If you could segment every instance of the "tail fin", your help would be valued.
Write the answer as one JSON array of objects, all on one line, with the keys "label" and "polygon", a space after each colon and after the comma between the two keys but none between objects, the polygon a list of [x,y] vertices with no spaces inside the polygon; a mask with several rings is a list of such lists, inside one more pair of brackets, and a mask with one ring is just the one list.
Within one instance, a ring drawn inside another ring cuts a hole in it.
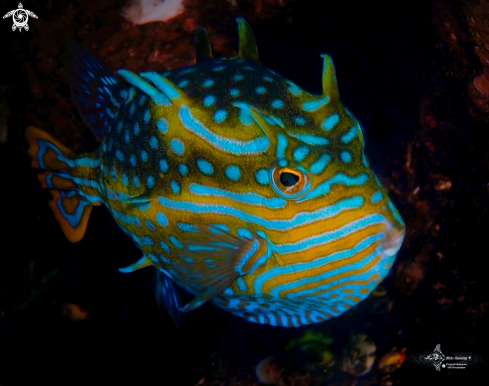
[{"label": "tail fin", "polygon": [[53,197],[49,204],[66,237],[72,242],[77,242],[84,236],[91,210],[95,204],[99,206],[102,202],[96,182],[93,177],[95,175],[94,170],[100,163],[95,155],[87,154],[78,156],[45,132],[29,125],[26,131],[26,137],[29,143],[28,153],[32,160],[33,168],[46,169],[43,173],[38,176],[42,187],[49,189]]}]

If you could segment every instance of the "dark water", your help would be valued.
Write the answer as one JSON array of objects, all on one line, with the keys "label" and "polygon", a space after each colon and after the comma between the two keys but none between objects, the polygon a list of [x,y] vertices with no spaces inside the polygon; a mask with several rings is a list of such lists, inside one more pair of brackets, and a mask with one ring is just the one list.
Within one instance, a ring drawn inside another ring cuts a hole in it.
[{"label": "dark water", "polygon": [[[35,68],[39,55],[33,47],[36,20],[31,21],[31,32],[11,32],[11,22],[1,22],[2,53],[0,83],[11,87],[3,97],[10,105],[8,143],[0,145],[1,224],[0,243],[0,385],[29,385],[47,381],[54,386],[83,383],[193,385],[203,378],[227,386],[238,373],[242,379],[253,380],[253,366],[270,354],[282,357],[288,341],[310,329],[334,336],[333,350],[339,354],[351,335],[363,332],[376,342],[378,358],[395,347],[408,349],[408,354],[432,350],[439,342],[445,352],[471,351],[488,360],[488,282],[485,262],[487,255],[489,159],[489,125],[482,115],[472,114],[466,88],[471,73],[481,72],[470,37],[459,40],[465,56],[451,50],[434,20],[442,18],[438,4],[444,4],[460,24],[460,30],[469,36],[461,3],[418,1],[298,1],[289,3],[289,10],[252,24],[263,64],[311,92],[321,92],[321,53],[328,53],[335,62],[341,99],[362,124],[365,132],[367,157],[390,190],[390,195],[407,224],[406,242],[384,284],[388,293],[383,297],[370,297],[352,310],[328,322],[294,330],[248,323],[208,304],[185,316],[180,329],[175,329],[169,317],[158,309],[153,298],[153,272],[149,269],[124,276],[116,269],[139,259],[138,249],[126,238],[104,208],[93,209],[85,239],[74,245],[65,239],[47,204],[49,193],[41,190],[25,153],[24,128],[57,105],[53,100],[34,96],[33,84],[46,85],[51,81],[49,75],[33,81],[27,74],[26,63]],[[407,361],[390,377],[401,384],[471,384],[482,372],[485,363],[462,371],[437,373],[433,368],[416,367]],[[415,289],[408,289],[397,272],[413,261],[424,274]],[[73,322],[62,314],[62,305],[75,302],[90,313],[84,322]],[[47,6],[68,9],[69,2],[45,2],[35,10],[47,29],[54,21]],[[448,191],[433,188],[442,177],[453,183]],[[323,384],[352,384],[352,378],[340,376]],[[54,86],[62,97],[69,97],[66,83]],[[408,146],[412,148],[411,174],[405,166]],[[0,1],[2,13],[14,8],[13,2]],[[52,41],[63,37],[53,25]],[[103,16],[93,28],[104,28]],[[237,36],[232,35],[233,44],[236,48]],[[87,147],[93,146],[93,139],[88,139]]]}]

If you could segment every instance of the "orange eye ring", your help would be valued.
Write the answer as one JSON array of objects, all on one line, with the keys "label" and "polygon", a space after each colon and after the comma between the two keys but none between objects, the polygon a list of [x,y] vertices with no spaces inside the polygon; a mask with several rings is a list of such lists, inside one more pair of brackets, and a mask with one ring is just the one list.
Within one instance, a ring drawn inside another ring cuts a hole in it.
[{"label": "orange eye ring", "polygon": [[304,168],[298,165],[295,165],[291,167],[280,167],[275,164],[270,170],[270,180],[271,180],[273,189],[281,196],[288,199],[296,199],[303,195],[309,189],[309,178]]}]

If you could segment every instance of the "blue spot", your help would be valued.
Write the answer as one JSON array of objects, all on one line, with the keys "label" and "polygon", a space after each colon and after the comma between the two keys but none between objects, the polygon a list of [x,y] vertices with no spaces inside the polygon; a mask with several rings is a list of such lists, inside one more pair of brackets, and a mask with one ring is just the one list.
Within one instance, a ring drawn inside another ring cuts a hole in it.
[{"label": "blue spot", "polygon": [[124,186],[127,187],[129,182],[128,179],[127,175],[126,174],[122,174],[121,178]]},{"label": "blue spot", "polygon": [[157,140],[155,136],[151,136],[150,141],[149,143],[151,148],[155,150],[158,148],[158,144]]},{"label": "blue spot", "polygon": [[296,85],[293,83],[289,81],[289,86],[288,91],[292,93],[292,94],[297,96],[297,95],[301,94],[302,90]]},{"label": "blue spot", "polygon": [[134,115],[136,105],[135,104],[134,102],[133,104],[131,104],[129,111],[129,115],[132,115],[130,116]]},{"label": "blue spot", "polygon": [[121,120],[120,120],[117,125],[117,132],[120,133],[122,129],[123,125],[123,121]]},{"label": "blue spot", "polygon": [[222,70],[226,68],[227,67],[223,65],[219,65],[221,66],[218,66],[212,69],[212,71],[217,72]]},{"label": "blue spot", "polygon": [[260,184],[265,185],[269,183],[269,180],[268,171],[264,169],[261,169],[257,171],[255,175],[256,181]]},{"label": "blue spot", "polygon": [[147,124],[149,122],[150,118],[150,113],[149,109],[145,111],[144,116],[143,118],[145,123]]},{"label": "blue spot", "polygon": [[133,127],[134,133],[136,135],[140,134],[139,133],[139,124],[136,122]]},{"label": "blue spot", "polygon": [[300,146],[296,148],[293,153],[293,156],[296,161],[301,161],[309,154],[310,150],[308,147],[304,146]]},{"label": "blue spot", "polygon": [[382,200],[383,196],[383,195],[381,191],[376,191],[371,197],[371,201],[372,203],[376,203]]},{"label": "blue spot", "polygon": [[196,230],[196,229],[194,225],[178,222],[177,225],[179,229],[185,232],[195,232]]},{"label": "blue spot", "polygon": [[237,230],[237,234],[241,237],[249,239],[252,239],[252,235],[250,231],[249,230],[244,228],[241,228]]},{"label": "blue spot", "polygon": [[273,108],[279,109],[283,107],[284,105],[283,101],[278,99],[277,99],[273,101],[272,102],[271,104]]},{"label": "blue spot", "polygon": [[285,159],[281,159],[280,161],[279,159],[278,166],[280,167],[284,167],[288,165],[288,161]]},{"label": "blue spot", "polygon": [[204,86],[202,87],[210,87],[214,84],[214,80],[210,79],[208,79],[204,81],[202,85]]},{"label": "blue spot", "polygon": [[140,185],[139,178],[136,176],[134,176],[133,179],[133,184],[137,187],[141,186]]},{"label": "blue spot", "polygon": [[152,176],[148,176],[147,179],[147,185],[149,189],[150,187],[150,189],[154,187],[155,183],[155,181],[153,177]]},{"label": "blue spot", "polygon": [[182,256],[182,260],[187,263],[194,263],[194,260],[191,258],[187,256],[183,257]]},{"label": "blue spot", "polygon": [[197,162],[197,166],[198,168],[203,174],[210,175],[212,174],[214,170],[212,165],[207,161],[202,159],[198,159]]},{"label": "blue spot", "polygon": [[296,124],[301,126],[305,124],[306,122],[306,120],[302,117],[295,117],[294,120]]},{"label": "blue spot", "polygon": [[224,110],[219,110],[214,113],[214,120],[218,123],[219,123],[225,120],[227,116],[227,112]]},{"label": "blue spot", "polygon": [[168,161],[167,163],[166,159],[161,159],[159,163],[159,168],[162,173],[165,173],[168,169]]},{"label": "blue spot", "polygon": [[181,81],[179,84],[178,82],[178,87],[182,88],[187,86],[189,83],[189,81],[188,80],[185,80]]},{"label": "blue spot", "polygon": [[139,103],[140,106],[144,104],[146,99],[144,95],[143,94],[140,98]]},{"label": "blue spot", "polygon": [[341,158],[343,162],[347,163],[351,162],[352,158],[349,152],[345,151],[342,151],[341,154]]},{"label": "blue spot", "polygon": [[264,76],[263,79],[264,80],[268,82],[274,81],[273,80],[273,78],[266,76]]},{"label": "blue spot", "polygon": [[255,89],[255,90],[257,94],[261,94],[260,95],[265,93],[266,92],[266,88],[262,86],[260,86]]},{"label": "blue spot", "polygon": [[240,81],[244,79],[244,76],[240,74],[237,74],[233,76],[233,79],[236,81]]},{"label": "blue spot", "polygon": [[172,138],[170,142],[170,144],[172,151],[178,155],[182,155],[184,151],[184,146],[182,141],[176,138]]},{"label": "blue spot", "polygon": [[357,132],[356,131],[356,126],[353,126],[350,130],[341,137],[343,143],[347,144],[348,143],[355,137],[356,137]]},{"label": "blue spot", "polygon": [[179,248],[183,248],[183,246],[179,240],[174,237],[175,236],[170,235],[169,238],[170,242],[176,247]]},{"label": "blue spot", "polygon": [[148,155],[146,151],[144,150],[142,150],[141,153],[141,158],[143,162],[146,162],[148,159]]},{"label": "blue spot", "polygon": [[238,112],[238,117],[243,124],[246,125],[250,125],[254,120],[253,116],[248,112],[246,110],[240,109],[239,114]]},{"label": "blue spot", "polygon": [[213,233],[218,234],[222,233],[218,231],[212,228],[217,228],[217,229],[222,230],[228,232],[229,232],[229,227],[227,225],[223,224],[213,224],[211,225],[213,226],[208,229]]},{"label": "blue spot", "polygon": [[117,179],[117,174],[115,169],[113,167],[110,172],[110,175],[113,181],[116,181]]},{"label": "blue spot", "polygon": [[163,213],[159,212],[158,212],[156,216],[156,220],[158,224],[162,226],[166,226],[168,225],[168,221],[166,217]]},{"label": "blue spot", "polygon": [[170,248],[164,241],[160,241],[160,245],[163,250],[168,253],[170,252]]},{"label": "blue spot", "polygon": [[239,89],[235,88],[233,88],[229,90],[230,95],[233,97],[237,97],[240,93]]},{"label": "blue spot", "polygon": [[155,243],[154,242],[149,236],[146,236],[141,239],[142,244],[147,246],[151,246]]},{"label": "blue spot", "polygon": [[122,152],[118,149],[117,149],[115,154],[118,160],[122,162],[124,160],[124,156]]},{"label": "blue spot", "polygon": [[168,121],[164,118],[159,118],[157,122],[157,127],[162,133],[166,133],[168,130]]},{"label": "blue spot", "polygon": [[339,118],[340,118],[338,114],[332,114],[323,121],[321,125],[324,130],[330,130],[339,122]]},{"label": "blue spot", "polygon": [[129,143],[130,138],[129,131],[130,130],[126,130],[125,134],[124,135],[124,139],[126,143]]},{"label": "blue spot", "polygon": [[176,194],[180,192],[180,187],[178,183],[179,182],[173,181],[171,181],[170,186],[172,191]]},{"label": "blue spot", "polygon": [[285,152],[287,148],[288,144],[288,140],[287,139],[283,134],[279,133],[277,136],[277,144],[276,155],[278,159],[285,158]]},{"label": "blue spot", "polygon": [[248,288],[243,278],[242,277],[238,277],[236,281],[238,287],[240,291],[245,292],[246,292]]},{"label": "blue spot", "polygon": [[188,169],[186,165],[184,164],[179,164],[178,169],[181,175],[184,176],[188,173]]},{"label": "blue spot", "polygon": [[151,221],[150,220],[146,220],[145,223],[145,224],[149,230],[150,229],[151,231],[155,231],[155,227]]},{"label": "blue spot", "polygon": [[238,166],[232,165],[228,167],[227,167],[225,171],[226,176],[231,180],[233,181],[237,181],[240,177],[240,170]]},{"label": "blue spot", "polygon": [[204,97],[203,101],[203,105],[206,107],[208,107],[214,104],[215,102],[215,97],[211,95],[207,95],[209,96]]},{"label": "blue spot", "polygon": [[314,174],[318,174],[322,173],[327,164],[330,160],[330,156],[326,154],[322,154],[310,167],[310,171]]},{"label": "blue spot", "polygon": [[302,109],[308,112],[310,112],[314,111],[318,109],[329,102],[329,97],[327,96],[323,98],[318,100],[307,101],[303,102],[302,107]]}]

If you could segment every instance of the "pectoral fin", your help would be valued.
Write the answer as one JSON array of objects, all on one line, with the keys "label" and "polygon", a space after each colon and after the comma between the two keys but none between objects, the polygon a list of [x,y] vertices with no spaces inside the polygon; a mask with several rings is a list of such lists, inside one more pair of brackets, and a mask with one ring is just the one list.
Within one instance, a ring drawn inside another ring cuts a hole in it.
[{"label": "pectoral fin", "polygon": [[238,237],[223,229],[211,226],[207,229],[197,227],[195,232],[189,232],[185,238],[179,238],[184,247],[175,252],[179,261],[178,275],[181,281],[193,291],[198,294],[191,302],[180,310],[184,312],[194,310],[215,296],[217,296],[237,278],[250,272],[255,266],[256,254],[262,250],[260,240],[243,238]]}]

